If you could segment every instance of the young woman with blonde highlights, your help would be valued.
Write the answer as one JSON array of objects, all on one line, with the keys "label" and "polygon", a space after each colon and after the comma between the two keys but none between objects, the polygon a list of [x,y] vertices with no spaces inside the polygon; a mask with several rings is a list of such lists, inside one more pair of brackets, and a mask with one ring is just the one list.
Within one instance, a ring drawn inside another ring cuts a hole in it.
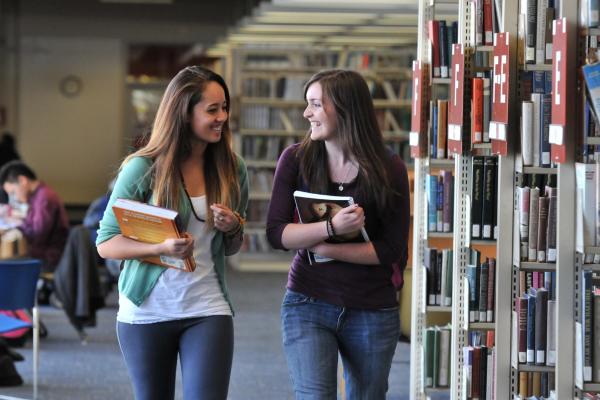
[{"label": "young woman with blonde highlights", "polygon": [[[406,167],[400,157],[385,147],[367,84],[359,73],[345,70],[329,70],[315,74],[305,86],[306,109],[303,116],[311,123],[309,133],[300,144],[290,146],[282,153],[277,165],[267,223],[267,237],[274,248],[298,250],[290,268],[286,292],[281,309],[283,343],[296,399],[336,399],[337,363],[340,355],[344,366],[347,399],[385,399],[388,377],[399,334],[399,315],[395,288],[392,283],[392,264],[406,265],[409,221],[409,191]],[[326,221],[303,224],[296,223],[293,195],[295,189],[330,195],[353,196],[355,204],[342,209]],[[365,228],[371,241],[359,243],[341,243],[344,235]],[[334,260],[321,263],[309,263],[307,250]]]},{"label": "young woman with blonde highlights", "polygon": [[[136,399],[173,399],[178,356],[182,370],[184,399],[227,399],[233,349],[233,311],[228,297],[224,274],[225,256],[236,253],[242,244],[243,224],[248,198],[247,173],[245,164],[231,149],[231,133],[228,122],[230,102],[228,88],[220,75],[201,67],[187,67],[178,73],[168,85],[159,107],[148,144],[124,160],[98,233],[97,247],[101,257],[126,260],[119,281],[119,309],[117,317],[117,331],[119,342],[133,385]],[[168,239],[158,245],[137,242],[122,235],[111,207],[117,198],[133,199],[177,210],[186,229],[186,238]],[[197,269],[192,273],[145,263],[140,259],[153,255],[163,255],[182,259],[193,255]]]}]

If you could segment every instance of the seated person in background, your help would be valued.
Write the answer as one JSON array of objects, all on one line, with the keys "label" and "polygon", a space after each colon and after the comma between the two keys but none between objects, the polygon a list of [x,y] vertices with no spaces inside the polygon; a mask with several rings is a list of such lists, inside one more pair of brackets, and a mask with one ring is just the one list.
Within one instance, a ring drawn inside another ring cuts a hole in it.
[{"label": "seated person in background", "polygon": [[69,222],[66,210],[62,201],[56,192],[43,182],[38,180],[34,172],[23,162],[16,160],[4,165],[0,170],[0,183],[9,196],[20,202],[28,204],[28,211],[19,228],[28,242],[28,255],[34,258],[41,259],[43,263],[43,272],[53,272],[61,256],[67,238],[69,227]]}]

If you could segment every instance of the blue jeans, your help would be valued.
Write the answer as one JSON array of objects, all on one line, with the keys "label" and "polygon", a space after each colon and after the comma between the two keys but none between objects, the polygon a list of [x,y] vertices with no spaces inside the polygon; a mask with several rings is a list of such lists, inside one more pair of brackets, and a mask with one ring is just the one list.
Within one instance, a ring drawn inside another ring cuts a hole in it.
[{"label": "blue jeans", "polygon": [[394,353],[399,337],[399,316],[398,307],[375,310],[365,310],[351,309],[335,305],[288,290],[284,297],[281,312],[284,349],[295,394],[297,400],[322,400],[337,399],[337,374],[338,352],[342,360],[346,385],[346,392],[348,400],[384,400],[388,387],[388,378]]},{"label": "blue jeans", "polygon": [[223,400],[227,398],[233,352],[233,322],[231,316],[210,316],[147,324],[132,324],[117,322],[117,332],[119,343],[133,386],[136,400],[166,400],[175,398],[175,379],[178,354],[180,360],[182,375],[184,399]]}]

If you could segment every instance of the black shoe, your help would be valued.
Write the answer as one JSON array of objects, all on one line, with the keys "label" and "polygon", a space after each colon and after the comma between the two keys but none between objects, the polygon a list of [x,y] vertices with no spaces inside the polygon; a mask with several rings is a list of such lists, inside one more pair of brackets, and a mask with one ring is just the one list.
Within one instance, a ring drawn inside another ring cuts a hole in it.
[{"label": "black shoe", "polygon": [[23,381],[21,377],[18,373],[11,358],[8,356],[0,356],[0,387],[5,386],[18,386],[23,384]]},{"label": "black shoe", "polygon": [[8,355],[14,362],[24,361],[24,357],[19,353],[13,350],[9,347],[9,345],[4,339],[0,337],[0,357]]}]

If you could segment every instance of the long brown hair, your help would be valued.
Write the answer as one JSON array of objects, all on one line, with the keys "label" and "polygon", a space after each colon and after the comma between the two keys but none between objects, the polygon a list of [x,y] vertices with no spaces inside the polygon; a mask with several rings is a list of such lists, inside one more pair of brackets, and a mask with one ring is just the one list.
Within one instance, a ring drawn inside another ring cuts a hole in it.
[{"label": "long brown hair", "polygon": [[[354,71],[334,69],[319,72],[311,77],[304,87],[305,100],[309,86],[318,82],[322,87],[323,101],[329,100],[333,106],[335,111],[337,138],[346,157],[352,155],[358,164],[357,192],[365,201],[374,202],[381,211],[392,205],[394,194],[388,172],[389,158],[377,120],[369,88],[361,75]],[[309,131],[299,147],[302,153],[301,164],[301,171],[311,191],[326,193],[329,183],[328,175],[322,172],[328,170],[328,160],[324,141],[312,141]]]},{"label": "long brown hair", "polygon": [[[208,69],[198,66],[191,66],[183,69],[172,79],[165,91],[158,109],[148,143],[144,147],[124,159],[123,166],[133,157],[139,156],[153,158],[153,164],[149,172],[152,179],[152,195],[157,205],[170,208],[177,208],[180,201],[182,175],[180,175],[179,166],[191,153],[192,143],[191,119],[194,106],[201,101],[203,92],[208,82],[217,82],[225,92],[227,113],[229,113],[230,97],[226,83],[221,76]],[[234,209],[240,198],[240,189],[237,171],[237,158],[232,149],[232,137],[228,118],[223,124],[221,141],[208,144],[204,157],[204,169],[207,204],[222,203]],[[213,221],[211,208],[207,208],[207,222],[210,226]]]}]

